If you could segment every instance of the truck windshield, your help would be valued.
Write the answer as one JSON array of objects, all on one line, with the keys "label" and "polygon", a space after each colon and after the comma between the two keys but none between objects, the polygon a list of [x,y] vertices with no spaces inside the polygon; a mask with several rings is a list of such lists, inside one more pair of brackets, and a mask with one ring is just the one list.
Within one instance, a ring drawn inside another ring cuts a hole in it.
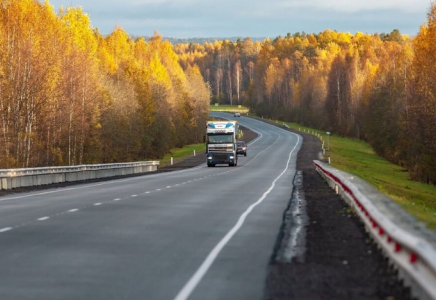
[{"label": "truck windshield", "polygon": [[208,143],[233,143],[233,135],[231,134],[208,134]]}]

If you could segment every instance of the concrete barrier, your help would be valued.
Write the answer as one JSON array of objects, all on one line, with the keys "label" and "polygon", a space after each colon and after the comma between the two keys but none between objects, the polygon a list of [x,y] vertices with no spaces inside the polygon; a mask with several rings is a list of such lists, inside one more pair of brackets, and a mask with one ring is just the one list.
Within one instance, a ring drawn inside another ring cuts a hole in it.
[{"label": "concrete barrier", "polygon": [[0,169],[0,189],[7,190],[22,187],[45,185],[56,183],[69,182],[103,178],[151,172],[157,170],[160,161],[144,161],[142,162],[107,164],[70,166],[62,167],[25,168],[21,169]]}]

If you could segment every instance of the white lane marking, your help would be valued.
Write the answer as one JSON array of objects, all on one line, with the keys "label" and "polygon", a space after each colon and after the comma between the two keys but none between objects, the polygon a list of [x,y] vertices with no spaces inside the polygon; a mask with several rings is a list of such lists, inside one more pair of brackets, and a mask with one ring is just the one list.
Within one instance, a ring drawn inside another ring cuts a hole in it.
[{"label": "white lane marking", "polygon": [[161,191],[161,189],[156,189],[156,191]]},{"label": "white lane marking", "polygon": [[10,227],[6,227],[1,229],[0,228],[0,233],[6,232],[12,230],[12,228]]},{"label": "white lane marking", "polygon": [[120,198],[116,198],[112,201],[121,201],[121,199]]},{"label": "white lane marking", "polygon": [[36,220],[40,221],[44,221],[49,219],[51,217],[46,216],[44,217],[39,218]]},{"label": "white lane marking", "polygon": [[94,206],[98,206],[102,205],[102,203],[95,203]]},{"label": "white lane marking", "polygon": [[173,186],[167,186],[166,188],[168,189],[172,187]]},{"label": "white lane marking", "polygon": [[132,198],[137,197],[137,195],[131,195]]},{"label": "white lane marking", "polygon": [[150,192],[151,191],[146,191],[145,194],[149,194]]},{"label": "white lane marking", "polygon": [[76,212],[80,209],[74,208],[76,209],[72,209],[68,210],[69,213],[74,212]]},{"label": "white lane marking", "polygon": [[289,154],[286,166],[284,170],[275,178],[270,187],[262,196],[261,198],[251,205],[248,208],[239,218],[235,225],[220,241],[212,250],[194,274],[180,291],[174,299],[175,300],[184,300],[188,299],[207,272],[222,250],[236,233],[237,233],[244,223],[247,217],[255,207],[259,205],[274,188],[276,183],[285,173],[288,170],[291,158],[293,153],[299,144],[300,139],[297,134],[297,142],[292,150]]}]

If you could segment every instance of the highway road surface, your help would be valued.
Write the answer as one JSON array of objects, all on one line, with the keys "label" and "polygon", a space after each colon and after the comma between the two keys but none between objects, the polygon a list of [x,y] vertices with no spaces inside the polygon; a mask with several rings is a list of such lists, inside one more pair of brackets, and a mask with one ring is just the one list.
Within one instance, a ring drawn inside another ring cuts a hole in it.
[{"label": "highway road surface", "polygon": [[[297,154],[302,141],[300,136],[246,117],[235,119],[258,133],[259,137],[250,143],[246,157],[240,155],[237,167],[219,166],[210,169],[204,164],[198,167],[181,171],[64,187],[0,197],[0,299],[57,299],[91,300],[130,299],[263,299],[267,268],[281,224],[283,213],[291,196]],[[214,114],[233,119],[233,115],[221,113]]]}]

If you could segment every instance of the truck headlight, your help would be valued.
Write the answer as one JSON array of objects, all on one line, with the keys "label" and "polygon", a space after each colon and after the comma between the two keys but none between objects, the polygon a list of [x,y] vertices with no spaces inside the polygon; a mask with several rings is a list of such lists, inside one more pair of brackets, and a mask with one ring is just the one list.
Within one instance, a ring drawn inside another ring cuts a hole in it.
[{"label": "truck headlight", "polygon": [[234,156],[230,156],[230,159],[234,159]]},{"label": "truck headlight", "polygon": [[212,160],[212,156],[208,156],[207,159]]}]

